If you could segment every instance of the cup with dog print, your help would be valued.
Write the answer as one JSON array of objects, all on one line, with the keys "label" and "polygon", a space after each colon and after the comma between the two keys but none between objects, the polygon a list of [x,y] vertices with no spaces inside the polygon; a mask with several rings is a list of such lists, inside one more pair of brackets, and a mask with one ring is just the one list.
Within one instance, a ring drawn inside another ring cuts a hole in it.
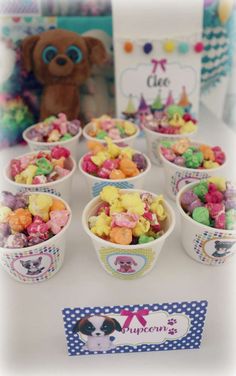
[{"label": "cup with dog print", "polygon": [[[177,208],[180,215],[181,223],[181,239],[184,250],[194,260],[206,265],[216,266],[221,265],[229,261],[236,250],[236,229],[229,230],[223,229],[219,229],[199,223],[189,216],[184,210],[181,205],[181,198],[185,192],[192,190],[198,183],[194,182],[181,188],[176,197]],[[236,228],[236,224],[235,222],[234,228]]]},{"label": "cup with dog print", "polygon": [[[145,244],[121,245],[101,238],[93,233],[90,229],[88,223],[90,218],[95,215],[102,202],[103,202],[99,196],[91,200],[84,209],[82,216],[82,223],[84,231],[86,232],[91,239],[98,259],[104,270],[112,276],[122,279],[129,280],[135,279],[144,276],[150,272],[155,265],[163,247],[167,239],[173,231],[175,224],[175,215],[173,210],[169,204],[165,201],[163,205],[165,210],[167,213],[167,217],[163,226],[164,233],[157,238]],[[140,194],[145,193],[149,193],[154,199],[157,195],[149,192],[135,189],[121,189],[120,193],[131,193],[136,192]]]},{"label": "cup with dog print", "polygon": [[[41,184],[27,184],[19,183],[15,182],[11,175],[10,162],[6,167],[4,171],[4,176],[9,186],[9,188],[13,193],[22,192],[42,192],[54,194],[60,197],[69,202],[71,198],[71,194],[72,182],[73,176],[76,170],[76,163],[74,159],[70,155],[65,161],[64,168],[70,171],[68,174],[57,179],[53,181]],[[28,158],[26,157],[37,155],[39,152],[33,152],[22,155],[14,159]],[[50,153],[50,151],[45,150],[44,153]]]},{"label": "cup with dog print", "polygon": [[86,155],[81,158],[78,165],[80,172],[85,176],[91,197],[97,196],[103,188],[108,185],[112,185],[118,188],[125,189],[142,189],[145,181],[151,168],[151,163],[148,157],[144,154],[134,150],[134,153],[138,153],[145,159],[146,163],[146,168],[136,176],[119,179],[114,180],[110,179],[101,178],[88,173],[82,168],[84,158]]},{"label": "cup with dog print", "polygon": [[[63,211],[67,210],[67,222],[54,236],[53,232],[48,239],[37,244],[20,248],[10,248],[8,243],[5,247],[2,242],[0,249],[0,263],[3,269],[14,279],[19,282],[22,282],[28,284],[35,284],[39,282],[46,281],[55,275],[60,269],[63,263],[66,246],[66,240],[68,231],[71,221],[72,214],[69,205],[62,199],[50,194],[38,193],[33,192],[34,196],[42,195],[57,200],[57,205],[64,207]],[[27,196],[30,196],[30,193],[23,193]],[[1,242],[3,235],[1,231]],[[19,233],[20,236],[23,233]]]},{"label": "cup with dog print", "polygon": [[[176,196],[180,189],[187,184],[201,180],[215,175],[220,176],[224,176],[225,169],[227,162],[227,160],[224,161],[223,164],[217,166],[213,168],[190,168],[178,165],[172,162],[165,158],[161,151],[161,145],[160,147],[159,154],[161,159],[163,168],[164,168],[165,182],[166,192],[171,199],[174,200],[176,199]],[[191,142],[191,146],[197,147],[202,144],[198,142]]]}]

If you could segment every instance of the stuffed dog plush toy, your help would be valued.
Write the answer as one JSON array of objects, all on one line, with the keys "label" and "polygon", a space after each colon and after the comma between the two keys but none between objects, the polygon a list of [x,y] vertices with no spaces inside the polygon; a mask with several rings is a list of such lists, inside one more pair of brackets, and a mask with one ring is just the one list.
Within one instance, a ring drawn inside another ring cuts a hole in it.
[{"label": "stuffed dog plush toy", "polygon": [[61,29],[45,31],[38,35],[29,36],[23,40],[22,46],[23,58],[23,65],[27,72],[33,71],[36,78],[43,86],[43,90],[40,109],[40,119],[42,120],[52,115],[56,115],[59,113],[65,113],[68,119],[71,120],[78,118],[80,113],[79,92],[79,88],[86,80],[89,76],[93,65],[102,65],[106,60],[106,51],[101,41],[92,37],[83,37],[74,32]]}]

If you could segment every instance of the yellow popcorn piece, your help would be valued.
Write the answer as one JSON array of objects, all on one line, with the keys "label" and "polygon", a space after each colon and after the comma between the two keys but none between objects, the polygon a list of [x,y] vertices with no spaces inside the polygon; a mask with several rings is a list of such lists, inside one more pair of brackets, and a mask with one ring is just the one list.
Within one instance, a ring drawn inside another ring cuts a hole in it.
[{"label": "yellow popcorn piece", "polygon": [[105,186],[100,193],[100,197],[103,201],[107,202],[111,205],[116,202],[116,201],[119,197],[119,189],[114,186]]},{"label": "yellow popcorn piece", "polygon": [[226,180],[222,177],[211,177],[207,179],[209,183],[212,183],[216,185],[219,190],[223,192],[224,191],[226,190]]},{"label": "yellow popcorn piece", "polygon": [[185,125],[185,122],[183,118],[177,113],[175,113],[172,118],[169,122],[170,125],[176,127],[182,126],[181,127]]},{"label": "yellow popcorn piece", "polygon": [[109,153],[104,151],[101,151],[96,154],[96,155],[91,157],[91,159],[93,162],[95,164],[100,167],[106,160],[110,158],[110,154]]},{"label": "yellow popcorn piece", "polygon": [[129,157],[127,158],[132,159],[133,153],[134,155],[134,150],[131,148],[129,147],[125,147],[121,149],[121,154],[120,152],[121,157]]},{"label": "yellow popcorn piece", "polygon": [[45,222],[49,220],[49,210],[53,203],[53,200],[50,196],[42,194],[35,195],[33,194],[29,196],[29,206],[28,208],[31,213],[31,214],[40,216]]},{"label": "yellow popcorn piece", "polygon": [[208,169],[212,169],[216,168],[220,166],[217,162],[214,162],[210,160],[208,161],[204,161],[203,165],[204,167],[204,168]]},{"label": "yellow popcorn piece", "polygon": [[111,218],[104,213],[101,213],[97,218],[95,225],[91,228],[91,231],[95,234],[99,236],[105,236],[109,235],[111,227],[110,226],[111,222]]},{"label": "yellow popcorn piece", "polygon": [[195,131],[196,129],[196,125],[191,121],[186,122],[180,129],[180,133],[182,134],[185,133],[191,133]]},{"label": "yellow popcorn piece", "polygon": [[164,200],[162,195],[158,195],[160,196],[157,196],[151,205],[151,211],[157,215],[158,219],[158,220],[163,221],[167,216],[167,214],[162,204]]},{"label": "yellow popcorn piece", "polygon": [[5,206],[0,206],[0,223],[6,223],[8,221],[8,217],[11,212],[12,214],[12,210],[9,208]]},{"label": "yellow popcorn piece", "polygon": [[124,129],[127,135],[130,136],[136,133],[136,129],[134,125],[130,122],[125,121],[123,127],[124,125]]},{"label": "yellow popcorn piece", "polygon": [[115,213],[125,212],[124,211],[125,209],[123,207],[121,203],[120,199],[117,199],[111,204],[110,209],[110,213],[111,215]]},{"label": "yellow popcorn piece", "polygon": [[120,147],[113,143],[111,139],[108,137],[106,137],[105,140],[107,144],[107,150],[110,155],[111,158],[115,158],[119,156],[121,151]]},{"label": "yellow popcorn piece", "polygon": [[139,195],[139,193],[135,192],[136,193],[131,193],[123,194],[121,197],[121,203],[124,208],[125,209],[131,213],[140,214],[138,215],[143,215],[144,213],[145,204],[144,203],[141,199]]},{"label": "yellow popcorn piece", "polygon": [[48,142],[54,142],[59,141],[60,137],[61,137],[60,133],[57,129],[53,129],[55,130],[52,130],[50,134],[49,133]]},{"label": "yellow popcorn piece", "polygon": [[32,184],[33,179],[37,170],[37,166],[31,165],[29,165],[23,172],[16,176],[15,181],[19,183],[27,184],[28,185]]},{"label": "yellow popcorn piece", "polygon": [[137,224],[132,230],[133,235],[138,237],[145,234],[149,231],[150,227],[150,222],[143,217],[141,216],[139,219]]}]

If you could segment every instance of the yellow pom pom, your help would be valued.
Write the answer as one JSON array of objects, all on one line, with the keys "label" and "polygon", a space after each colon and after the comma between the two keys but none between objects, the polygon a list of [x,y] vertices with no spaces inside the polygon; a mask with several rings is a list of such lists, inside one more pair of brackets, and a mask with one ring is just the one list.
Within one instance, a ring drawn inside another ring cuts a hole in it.
[{"label": "yellow pom pom", "polygon": [[163,45],[163,47],[164,51],[168,53],[172,53],[175,49],[176,46],[174,41],[172,40],[167,40]]}]

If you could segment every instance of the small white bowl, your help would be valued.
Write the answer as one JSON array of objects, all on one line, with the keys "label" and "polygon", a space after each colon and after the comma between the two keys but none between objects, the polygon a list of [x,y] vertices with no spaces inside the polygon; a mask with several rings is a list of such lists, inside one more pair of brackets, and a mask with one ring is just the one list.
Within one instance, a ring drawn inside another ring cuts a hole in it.
[{"label": "small white bowl", "polygon": [[82,131],[80,127],[79,130],[77,134],[71,138],[67,140],[54,142],[42,142],[31,140],[28,136],[28,132],[38,126],[38,124],[34,124],[26,129],[23,133],[22,136],[23,138],[27,143],[32,151],[49,150],[53,148],[58,145],[59,146],[67,148],[71,153],[72,157],[76,160],[77,160],[78,148],[78,143],[80,138],[82,134]]},{"label": "small white bowl", "polygon": [[[213,228],[199,223],[193,219],[185,212],[181,206],[180,200],[183,193],[193,188],[193,187],[199,183],[194,182],[183,187],[178,193],[176,199],[177,208],[180,214],[181,220],[181,239],[185,252],[194,260],[206,265],[221,265],[229,261],[236,250],[236,231],[232,230],[226,230]],[[225,245],[229,248],[223,255],[218,252],[221,247],[221,251]]]},{"label": "small white bowl", "polygon": [[[72,213],[68,204],[63,199],[57,198],[62,201],[70,214],[67,224],[65,226],[60,232],[49,239],[39,244],[23,248],[6,248],[0,247],[0,263],[3,268],[11,277],[19,282],[30,284],[35,284],[49,279],[59,271],[63,263],[66,246],[66,234],[71,222]],[[25,261],[39,262],[39,272],[33,275],[28,274],[28,270],[21,264]],[[54,198],[56,196],[49,194],[44,194]],[[32,194],[42,194],[41,192],[37,193]]]},{"label": "small white bowl", "polygon": [[[136,133],[131,136],[130,136],[116,140],[112,139],[112,142],[120,146],[124,146],[128,145],[128,146],[132,147],[136,138],[139,136],[140,132],[139,127],[134,123],[129,122],[136,128]],[[87,141],[96,141],[103,144],[106,144],[106,142],[107,141],[98,139],[89,135],[88,132],[92,127],[93,126],[91,122],[90,121],[83,129],[83,135]],[[113,119],[115,120],[119,120],[121,121],[123,119]]]},{"label": "small white bowl", "polygon": [[144,125],[143,130],[145,135],[147,146],[147,153],[152,163],[160,166],[161,164],[160,152],[159,150],[160,142],[165,140],[168,141],[176,141],[183,138],[193,138],[196,133],[198,129],[198,125],[196,125],[196,129],[194,132],[181,134],[165,134],[151,130],[145,126]]},{"label": "small white bowl", "polygon": [[80,159],[78,166],[80,171],[85,177],[89,188],[90,196],[93,197],[97,196],[104,187],[108,185],[116,186],[117,188],[124,189],[133,189],[131,188],[138,189],[142,189],[145,182],[145,179],[150,171],[151,167],[151,163],[148,157],[144,154],[139,152],[140,151],[135,150],[136,153],[142,154],[145,158],[147,162],[147,166],[145,170],[138,175],[133,177],[122,179],[113,180],[111,179],[105,179],[98,177],[92,175],[84,171],[82,167],[83,157],[84,159],[85,155]]},{"label": "small white bowl", "polygon": [[[210,169],[196,169],[179,166],[167,160],[159,150],[160,159],[164,168],[165,179],[165,183],[166,191],[168,195],[172,200],[176,200],[176,195],[181,188],[187,184],[211,177],[216,175],[219,176],[224,176],[225,167],[227,163],[227,158],[224,163],[218,167]],[[198,142],[191,142],[192,146],[196,145],[197,146],[204,143]]]},{"label": "small white bowl", "polygon": [[[85,207],[82,214],[82,224],[85,231],[91,239],[93,243],[95,251],[100,263],[105,271],[111,275],[123,279],[130,280],[144,276],[152,270],[159,256],[163,246],[166,240],[173,231],[175,224],[175,215],[173,210],[166,200],[164,206],[168,214],[168,218],[166,224],[166,230],[164,234],[157,239],[146,244],[126,245],[119,245],[103,239],[97,236],[91,232],[88,226],[88,220],[96,211],[96,210],[102,201],[99,197],[94,197]],[[119,262],[119,258],[124,258],[131,263],[133,270],[129,273],[120,271]],[[134,192],[143,193],[145,192],[150,193],[155,197],[158,195],[147,191],[134,189],[126,189],[120,191],[124,193],[130,193]]]},{"label": "small white bowl", "polygon": [[[62,198],[69,202],[71,198],[71,194],[72,180],[74,174],[76,170],[76,163],[73,157],[68,157],[68,160],[70,172],[69,174],[55,181],[44,184],[24,184],[18,183],[12,180],[10,173],[10,162],[4,170],[4,177],[13,193],[22,192],[41,192],[50,193]],[[34,151],[15,158],[18,159],[24,156],[33,155],[39,153]],[[44,150],[44,152],[51,152],[48,150]]]}]

